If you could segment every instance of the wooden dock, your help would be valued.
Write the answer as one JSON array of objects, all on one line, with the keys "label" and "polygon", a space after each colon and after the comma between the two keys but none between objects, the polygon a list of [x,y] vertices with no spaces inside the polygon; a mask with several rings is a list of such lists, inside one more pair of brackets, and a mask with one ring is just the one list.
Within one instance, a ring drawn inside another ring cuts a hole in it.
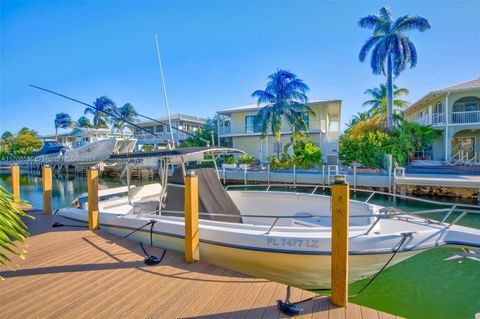
[{"label": "wooden dock", "polygon": [[[146,266],[143,262],[143,255],[138,243],[100,231],[93,232],[86,229],[69,227],[55,228],[50,227],[56,221],[71,225],[76,223],[61,218],[34,212],[35,220],[27,222],[31,236],[28,240],[28,259],[19,262],[20,267],[13,271],[1,269],[0,275],[7,279],[0,282],[0,312],[3,318],[255,318],[278,318],[286,317],[277,310],[276,300],[285,298],[286,285],[259,279],[201,262],[188,264],[183,261],[183,254],[168,250],[162,263],[156,266]],[[320,296],[299,305],[304,310],[298,318],[370,318],[381,319],[398,317],[351,303],[346,309],[332,306],[328,297]],[[298,301],[315,296],[312,292],[292,288],[291,301]],[[161,255],[162,249],[147,247],[148,252],[157,256]]]}]

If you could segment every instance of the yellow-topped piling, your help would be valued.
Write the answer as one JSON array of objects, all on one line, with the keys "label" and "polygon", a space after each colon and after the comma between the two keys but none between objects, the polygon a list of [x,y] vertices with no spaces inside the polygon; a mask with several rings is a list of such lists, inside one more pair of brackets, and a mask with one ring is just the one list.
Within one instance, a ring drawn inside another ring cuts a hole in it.
[{"label": "yellow-topped piling", "polygon": [[331,274],[332,290],[331,302],[335,305],[342,307],[347,307],[348,301],[348,254],[349,250],[348,245],[349,209],[349,185],[345,181],[345,176],[336,176],[335,182],[332,186],[331,206],[332,220]]},{"label": "yellow-topped piling", "polygon": [[11,180],[12,194],[15,196],[14,201],[15,203],[19,204],[20,200],[20,170],[19,165],[15,164],[11,166]]},{"label": "yellow-topped piling", "polygon": [[198,177],[196,176],[194,171],[189,171],[185,178],[185,261],[188,263],[192,263],[199,260],[199,242],[198,219]]},{"label": "yellow-topped piling", "polygon": [[87,170],[88,195],[88,225],[90,230],[94,230],[98,229],[99,225],[99,220],[98,197],[98,170],[92,167]]},{"label": "yellow-topped piling", "polygon": [[43,199],[43,212],[46,214],[52,214],[52,171],[50,165],[46,165],[42,167],[42,177]]}]

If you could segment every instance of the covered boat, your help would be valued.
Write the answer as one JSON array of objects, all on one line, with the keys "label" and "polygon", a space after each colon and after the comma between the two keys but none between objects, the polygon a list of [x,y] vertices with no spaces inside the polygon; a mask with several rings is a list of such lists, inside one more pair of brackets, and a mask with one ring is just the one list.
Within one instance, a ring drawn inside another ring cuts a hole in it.
[{"label": "covered boat", "polygon": [[44,141],[41,149],[34,153],[34,157],[37,158],[42,158],[56,156],[60,155],[62,152],[66,150],[66,147],[55,141]]},{"label": "covered boat", "polygon": [[85,128],[76,128],[70,133],[70,137],[75,138],[70,149],[66,150],[61,157],[61,160],[66,163],[77,164],[89,164],[101,162],[109,158],[112,154],[116,154],[132,152],[136,144],[136,139],[122,136],[120,133],[115,133],[107,129]]},{"label": "covered boat", "polygon": [[[158,157],[162,183],[99,191],[100,228],[123,237],[140,228],[129,237],[149,245],[151,235],[155,246],[182,251],[184,246],[184,186],[183,181],[187,170],[193,169],[199,180],[199,212],[200,258],[210,263],[252,275],[307,289],[330,288],[331,244],[331,197],[313,192],[304,193],[264,190],[253,190],[243,187],[225,189],[221,183],[215,168],[188,167],[188,163],[203,160],[206,154],[214,159],[221,154],[242,152],[234,149],[218,148],[186,148],[137,154],[124,154],[116,156],[117,160],[131,161],[144,157]],[[354,281],[374,274],[386,265],[391,266],[426,249],[444,245],[480,246],[480,230],[456,225],[459,220],[468,213],[478,213],[477,206],[459,204],[448,208],[417,212],[413,215],[365,202],[350,200],[349,251],[349,280]],[[82,194],[77,199],[73,208],[61,208],[56,214],[77,221],[87,222],[88,199],[86,194]],[[419,217],[428,213],[445,213],[445,217],[441,222]],[[450,223],[446,223],[447,218],[459,211],[463,213]],[[171,165],[177,165],[168,183],[166,179]]]}]

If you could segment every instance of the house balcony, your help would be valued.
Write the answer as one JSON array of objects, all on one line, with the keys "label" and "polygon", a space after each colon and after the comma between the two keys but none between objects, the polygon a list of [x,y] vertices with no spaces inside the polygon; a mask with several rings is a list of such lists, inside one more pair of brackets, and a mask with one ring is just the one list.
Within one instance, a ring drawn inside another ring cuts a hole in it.
[{"label": "house balcony", "polygon": [[[172,134],[163,132],[164,133],[156,133],[156,135],[151,134],[147,133],[143,134],[135,134],[133,138],[137,139],[137,144],[164,144],[168,141],[166,140],[171,140],[171,135]],[[189,136],[183,132],[173,133],[173,137],[175,141],[175,142],[182,141],[188,138]]]},{"label": "house balcony", "polygon": [[[449,124],[480,124],[480,111],[467,111],[463,112],[452,112],[451,115]],[[434,113],[430,116],[426,115],[417,117],[412,121],[421,125],[445,125],[445,113]]]},{"label": "house balcony", "polygon": [[220,126],[219,129],[219,135],[221,135],[230,134],[231,132],[231,126]]},{"label": "house balcony", "polygon": [[454,124],[479,124],[480,122],[480,111],[466,111],[464,112],[452,112],[451,123]]}]

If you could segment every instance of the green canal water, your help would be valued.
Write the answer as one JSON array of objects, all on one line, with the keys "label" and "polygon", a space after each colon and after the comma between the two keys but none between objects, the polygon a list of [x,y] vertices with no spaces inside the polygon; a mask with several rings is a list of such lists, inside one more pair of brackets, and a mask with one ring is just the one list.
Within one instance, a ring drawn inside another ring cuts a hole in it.
[{"label": "green canal water", "polygon": [[[362,294],[356,295],[369,279],[364,279],[350,284],[350,302],[366,306],[407,318],[475,318],[475,314],[480,313],[480,262],[468,259],[444,261],[462,250],[452,247],[441,247],[428,250],[385,270]],[[53,208],[70,206],[72,200],[80,194],[87,191],[85,179],[69,177],[70,178],[53,178]],[[35,207],[42,207],[42,192],[41,177],[21,174],[21,195]],[[407,211],[424,209],[441,208],[436,205],[422,203],[411,201],[393,200],[385,197],[375,196],[370,202],[385,206],[395,206]],[[466,217],[460,224],[471,227],[480,228],[480,215]],[[99,187],[111,187],[125,185],[124,181],[117,179],[102,179]],[[10,190],[10,177],[8,172],[0,173],[0,184]],[[364,200],[367,195],[359,193],[351,194],[353,199]],[[453,201],[445,198],[430,198],[447,202]],[[143,182],[134,180],[135,185]],[[295,191],[303,191],[298,187]],[[319,194],[324,191],[319,189]],[[441,216],[430,216],[433,218]],[[472,204],[476,202],[467,202]]]}]

